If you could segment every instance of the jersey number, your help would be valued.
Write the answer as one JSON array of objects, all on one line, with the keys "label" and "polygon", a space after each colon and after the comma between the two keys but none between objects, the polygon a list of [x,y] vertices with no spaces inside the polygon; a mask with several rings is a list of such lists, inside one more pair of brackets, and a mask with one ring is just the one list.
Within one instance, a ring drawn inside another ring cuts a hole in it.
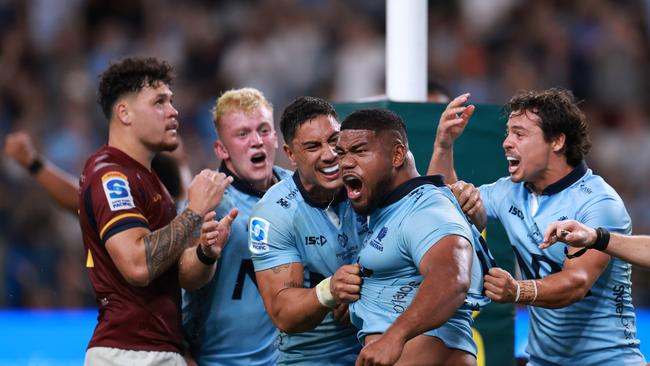
[{"label": "jersey number", "polygon": [[257,285],[253,263],[252,259],[242,259],[241,263],[237,277],[236,283],[233,291],[232,298],[234,300],[242,300],[242,295],[243,289],[246,278],[247,275],[255,285],[257,288]]}]

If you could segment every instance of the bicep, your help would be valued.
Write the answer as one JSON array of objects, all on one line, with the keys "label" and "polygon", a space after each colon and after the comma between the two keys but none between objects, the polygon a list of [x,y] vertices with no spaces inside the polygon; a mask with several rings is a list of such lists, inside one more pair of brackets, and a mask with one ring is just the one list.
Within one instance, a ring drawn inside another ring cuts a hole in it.
[{"label": "bicep", "polygon": [[449,235],[442,238],[428,249],[418,264],[419,271],[425,278],[431,275],[435,278],[449,280],[456,278],[461,283],[466,283],[469,287],[473,254],[471,243],[464,237],[456,235]]},{"label": "bicep", "polygon": [[138,282],[149,275],[146,265],[145,252],[143,238],[151,232],[147,228],[139,227],[134,227],[122,231],[113,235],[106,240],[105,245],[107,251],[113,262],[125,279],[130,282],[134,281]]},{"label": "bicep", "polygon": [[608,265],[611,256],[596,250],[587,250],[583,255],[577,258],[569,259],[565,259],[562,271],[559,273],[565,276],[571,276],[577,281],[584,283],[584,288],[590,289]]},{"label": "bicep", "polygon": [[283,264],[264,270],[256,272],[256,277],[261,295],[267,305],[273,305],[277,299],[281,294],[283,290],[290,288],[303,288],[304,278],[304,270],[303,263],[293,262]]}]

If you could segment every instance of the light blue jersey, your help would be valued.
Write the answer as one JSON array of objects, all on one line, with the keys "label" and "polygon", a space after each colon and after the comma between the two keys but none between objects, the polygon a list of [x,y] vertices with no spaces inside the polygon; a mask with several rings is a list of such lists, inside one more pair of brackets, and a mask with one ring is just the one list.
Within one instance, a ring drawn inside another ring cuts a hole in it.
[{"label": "light blue jersey", "polygon": [[[191,353],[199,365],[273,365],[277,362],[278,353],[274,345],[277,334],[276,328],[268,316],[257,287],[253,265],[248,248],[248,219],[254,205],[261,199],[263,192],[258,191],[242,180],[238,179],[222,164],[221,171],[236,179],[226,190],[220,205],[216,208],[217,219],[221,219],[233,208],[239,208],[239,213],[232,225],[230,235],[218,263],[216,272],[212,280],[198,291],[183,291],[183,323]],[[290,178],[291,172],[275,166],[273,172],[277,179]]]},{"label": "light blue jersey", "polygon": [[[559,243],[545,250],[537,249],[542,240],[544,231],[551,222],[558,220],[576,220],[592,227],[604,227],[613,232],[631,234],[631,222],[622,201],[615,191],[600,177],[596,175],[582,162],[567,176],[546,188],[540,196],[530,192],[524,183],[514,183],[508,178],[503,178],[492,184],[479,187],[481,196],[489,219],[498,219],[504,227],[514,250],[523,277],[527,279],[540,279],[562,270],[567,244]],[[527,350],[532,365],[645,365],[645,361],[639,350],[639,342],[636,338],[636,321],[631,299],[630,265],[618,259],[612,258],[609,264],[583,300],[560,309],[551,309],[529,306],[530,318],[530,330]]]},{"label": "light blue jersey", "polygon": [[[418,269],[421,260],[431,247],[446,236],[455,235],[466,238],[480,254],[485,248],[479,240],[480,234],[467,220],[452,193],[444,186],[441,176],[430,176],[411,179],[398,187],[386,197],[382,205],[369,216],[369,232],[359,256],[359,260],[364,278],[360,299],[351,305],[350,310],[352,322],[360,329],[358,336],[361,341],[368,334],[385,332],[412,302],[423,279]],[[475,251],[472,267],[471,285],[466,303],[444,325],[423,334],[438,337],[447,347],[463,350],[476,356],[476,346],[472,338],[472,309],[477,309],[490,300],[482,294],[483,275],[491,263],[482,263]]]},{"label": "light blue jersey", "polygon": [[[354,263],[367,230],[366,218],[357,215],[342,191],[340,196],[328,207],[316,203],[309,199],[297,173],[291,179],[287,179],[271,188],[255,207],[251,215],[249,244],[256,271],[266,270],[280,265],[297,262],[304,265],[304,287],[309,288],[314,287],[322,280],[331,275],[342,265]],[[315,329],[297,334],[288,334],[281,332],[278,343],[280,354],[279,364],[304,365],[353,365],[360,350],[360,346],[355,336],[356,330],[353,326],[337,324],[330,312]]]}]

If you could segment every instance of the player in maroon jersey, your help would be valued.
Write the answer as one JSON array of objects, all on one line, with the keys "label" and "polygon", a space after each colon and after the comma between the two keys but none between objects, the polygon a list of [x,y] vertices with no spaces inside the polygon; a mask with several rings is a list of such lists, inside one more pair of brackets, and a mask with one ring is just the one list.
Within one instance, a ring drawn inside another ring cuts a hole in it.
[{"label": "player in maroon jersey", "polygon": [[86,263],[99,308],[98,324],[90,341],[86,355],[86,364],[113,365],[184,365],[180,305],[180,287],[197,288],[213,277],[216,261],[227,238],[231,223],[237,213],[235,208],[222,221],[213,221],[215,208],[221,200],[224,190],[233,179],[205,169],[193,179],[188,188],[188,207],[177,216],[172,199],[155,174],[151,172],[151,161],[157,151],[173,150],[177,145],[178,113],[172,104],[171,66],[152,58],[127,58],[111,65],[100,77],[98,100],[109,122],[108,144],[102,147],[87,160],[79,184],[80,223],[87,257]]}]

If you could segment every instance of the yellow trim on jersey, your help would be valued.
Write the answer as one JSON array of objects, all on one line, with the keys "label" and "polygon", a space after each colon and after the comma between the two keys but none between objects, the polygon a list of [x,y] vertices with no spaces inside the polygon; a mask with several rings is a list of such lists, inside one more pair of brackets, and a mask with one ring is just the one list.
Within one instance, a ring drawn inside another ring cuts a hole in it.
[{"label": "yellow trim on jersey", "polygon": [[94,262],[91,251],[88,248],[88,253],[87,257],[86,266],[88,268],[94,268]]},{"label": "yellow trim on jersey", "polygon": [[135,213],[126,213],[115,217],[106,223],[105,225],[100,232],[100,237],[103,241],[103,236],[105,232],[111,225],[120,220],[129,217],[139,218],[145,220],[143,221],[147,222],[147,220],[143,215]]}]

